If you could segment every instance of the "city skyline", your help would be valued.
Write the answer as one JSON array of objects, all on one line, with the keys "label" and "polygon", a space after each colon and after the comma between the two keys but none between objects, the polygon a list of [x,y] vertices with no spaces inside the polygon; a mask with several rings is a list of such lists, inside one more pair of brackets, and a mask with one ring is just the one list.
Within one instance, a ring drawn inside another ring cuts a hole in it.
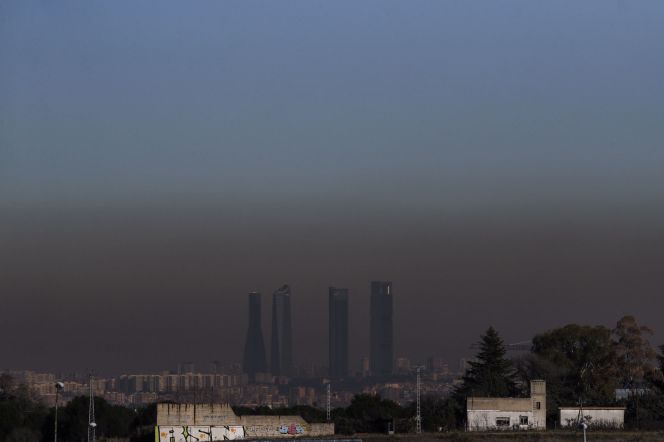
[{"label": "city skyline", "polygon": [[324,365],[329,358],[328,287],[348,288],[349,368],[369,354],[371,305],[367,282],[384,278],[395,283],[393,356],[422,361],[434,354],[456,361],[490,324],[511,344],[571,322],[613,326],[616,318],[629,313],[655,328],[654,342],[664,341],[659,314],[664,308],[664,108],[664,61],[653,54],[664,53],[663,1],[506,2],[366,1],[264,3],[203,1],[194,5],[167,0],[158,5],[120,1],[70,5],[9,0],[0,9],[0,136],[0,348],[21,349],[2,359],[7,368],[50,370],[152,371],[188,360],[242,363],[247,325],[247,291],[262,292],[266,356],[272,345],[272,292],[287,280],[292,290],[292,362]]}]

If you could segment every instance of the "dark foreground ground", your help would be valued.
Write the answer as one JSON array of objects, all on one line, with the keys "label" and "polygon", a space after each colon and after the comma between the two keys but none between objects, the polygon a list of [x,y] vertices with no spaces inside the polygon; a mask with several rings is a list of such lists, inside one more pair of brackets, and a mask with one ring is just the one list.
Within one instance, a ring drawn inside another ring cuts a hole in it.
[{"label": "dark foreground ground", "polygon": [[[583,441],[583,434],[579,432],[550,432],[496,433],[468,433],[464,432],[452,433],[425,433],[419,436],[415,435],[361,435],[355,436],[366,442],[386,442],[392,440],[426,441],[457,442],[521,441],[562,442]],[[588,442],[598,441],[607,442],[649,442],[664,441],[664,432],[619,432],[588,432],[587,437]]]}]

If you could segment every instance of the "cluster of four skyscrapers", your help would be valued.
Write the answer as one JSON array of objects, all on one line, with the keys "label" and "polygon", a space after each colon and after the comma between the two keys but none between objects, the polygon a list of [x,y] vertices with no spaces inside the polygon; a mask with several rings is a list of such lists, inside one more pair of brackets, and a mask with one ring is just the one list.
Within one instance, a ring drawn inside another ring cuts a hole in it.
[{"label": "cluster of four skyscrapers", "polygon": [[[291,289],[287,284],[274,291],[272,298],[272,323],[270,353],[270,364],[268,368],[261,324],[261,293],[252,291],[248,295],[248,328],[244,350],[243,371],[249,375],[250,380],[255,381],[257,373],[271,373],[276,376],[290,376],[294,375],[291,310]],[[370,310],[370,370],[372,375],[386,375],[392,373],[393,361],[393,310],[392,283],[387,281],[372,281],[371,285]],[[349,291],[345,288],[329,287],[329,376],[335,379],[346,378],[349,373]]]}]

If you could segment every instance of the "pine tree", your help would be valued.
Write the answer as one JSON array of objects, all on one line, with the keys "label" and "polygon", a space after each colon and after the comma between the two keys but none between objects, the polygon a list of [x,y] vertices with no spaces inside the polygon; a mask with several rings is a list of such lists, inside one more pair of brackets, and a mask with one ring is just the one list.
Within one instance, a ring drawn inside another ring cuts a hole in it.
[{"label": "pine tree", "polygon": [[476,360],[469,363],[470,367],[466,372],[463,378],[463,384],[456,393],[463,398],[469,396],[502,397],[514,396],[517,392],[516,374],[511,361],[506,358],[506,351],[504,343],[497,332],[492,326],[484,333],[479,342],[480,351],[476,356]]}]

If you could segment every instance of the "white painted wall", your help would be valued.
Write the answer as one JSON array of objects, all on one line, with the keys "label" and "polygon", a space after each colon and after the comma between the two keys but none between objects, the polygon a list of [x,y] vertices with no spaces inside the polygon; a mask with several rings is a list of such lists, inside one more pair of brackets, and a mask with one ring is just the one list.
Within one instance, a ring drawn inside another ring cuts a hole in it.
[{"label": "white painted wall", "polygon": [[[532,429],[537,428],[532,412],[518,412],[510,411],[510,412],[495,410],[470,410],[467,412],[468,426],[468,431],[475,431],[498,430],[513,430],[515,425],[520,429]],[[496,418],[506,417],[510,419],[510,423],[509,427],[496,428]],[[520,425],[520,416],[528,416],[528,425],[524,426]]]},{"label": "white painted wall", "polygon": [[[590,426],[594,425],[607,427],[622,428],[624,425],[624,409],[587,409],[583,408],[583,415]],[[579,417],[579,408],[566,408],[560,410],[560,426],[563,427],[574,426],[578,425],[577,420]]]},{"label": "white painted wall", "polygon": [[211,441],[210,434],[210,427],[204,426],[158,426],[159,440],[161,442],[190,442],[197,439],[198,441],[203,442]]},{"label": "white painted wall", "polygon": [[159,426],[157,431],[159,435],[159,442],[188,442],[197,441],[201,442],[245,439],[244,427],[240,426]]},{"label": "white painted wall", "polygon": [[212,439],[214,441],[231,440],[244,439],[245,437],[244,427],[240,426],[222,426],[218,427],[215,426],[211,427]]}]

